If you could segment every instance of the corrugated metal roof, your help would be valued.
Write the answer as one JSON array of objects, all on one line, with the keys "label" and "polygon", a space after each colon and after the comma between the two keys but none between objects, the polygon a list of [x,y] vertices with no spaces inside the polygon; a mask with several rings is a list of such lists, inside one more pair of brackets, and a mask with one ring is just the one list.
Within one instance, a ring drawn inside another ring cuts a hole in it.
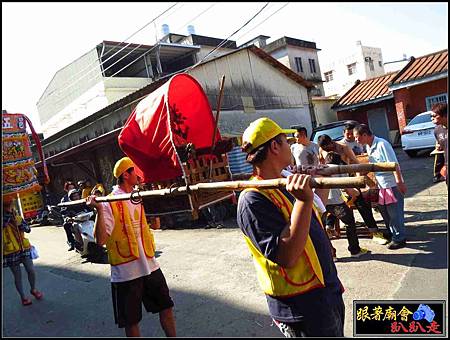
[{"label": "corrugated metal roof", "polygon": [[348,106],[362,103],[389,96],[393,93],[388,87],[389,84],[398,72],[392,72],[381,76],[362,81],[357,81],[355,85],[340,98],[332,107],[333,108]]},{"label": "corrugated metal roof", "polygon": [[423,56],[416,59],[412,57],[410,62],[404,67],[392,81],[392,85],[404,83],[410,81],[417,80],[438,74],[443,73],[448,71],[448,49],[443,50]]}]

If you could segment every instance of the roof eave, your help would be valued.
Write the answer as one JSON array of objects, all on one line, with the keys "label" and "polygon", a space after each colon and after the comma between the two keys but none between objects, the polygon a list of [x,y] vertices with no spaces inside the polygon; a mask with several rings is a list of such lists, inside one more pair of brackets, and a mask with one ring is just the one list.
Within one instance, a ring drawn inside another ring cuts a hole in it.
[{"label": "roof eave", "polygon": [[349,105],[339,106],[334,107],[332,106],[331,108],[336,111],[340,111],[347,110],[364,106],[380,102],[389,99],[393,99],[394,97],[393,93],[389,93],[391,94],[381,97],[380,97],[365,101]]},{"label": "roof eave", "polygon": [[418,79],[416,79],[400,83],[392,84],[388,86],[389,90],[393,91],[408,87],[424,84],[433,81],[445,78],[449,77],[448,76],[448,71],[447,71],[436,74]]}]

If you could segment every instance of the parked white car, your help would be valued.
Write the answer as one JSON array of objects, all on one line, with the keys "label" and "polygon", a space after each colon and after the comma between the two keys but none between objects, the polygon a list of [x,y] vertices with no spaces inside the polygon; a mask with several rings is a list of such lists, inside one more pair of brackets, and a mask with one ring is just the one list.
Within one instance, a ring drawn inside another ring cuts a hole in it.
[{"label": "parked white car", "polygon": [[402,149],[411,157],[415,157],[418,151],[428,149],[434,149],[436,142],[434,135],[434,131],[435,125],[431,120],[431,111],[426,111],[415,116],[407,125],[404,129],[402,133],[401,138]]}]

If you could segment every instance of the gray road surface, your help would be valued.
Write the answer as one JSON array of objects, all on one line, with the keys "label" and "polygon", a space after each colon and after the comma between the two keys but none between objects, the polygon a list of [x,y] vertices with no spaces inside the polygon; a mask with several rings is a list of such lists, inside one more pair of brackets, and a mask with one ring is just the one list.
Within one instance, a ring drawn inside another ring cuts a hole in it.
[{"label": "gray road surface", "polygon": [[[192,229],[164,230],[155,232],[159,262],[168,282],[175,305],[178,336],[227,337],[283,337],[268,317],[265,299],[259,288],[250,256],[240,232],[233,220],[228,220],[225,229]],[[447,199],[447,188],[445,183],[431,184],[433,161],[431,157],[408,158],[397,150],[409,190],[405,203],[405,215],[409,242],[406,248],[395,251],[390,251],[366,238],[360,240],[361,245],[371,250],[372,254],[360,259],[349,259],[346,239],[333,240],[339,259],[337,266],[339,275],[345,287],[346,318],[345,335],[352,336],[352,301],[356,299],[448,299]],[[3,269],[3,336],[34,337],[77,337],[81,336],[108,337],[123,336],[124,332],[116,327],[113,320],[109,277],[109,265],[86,263],[76,253],[67,251],[64,230],[59,227],[34,227],[29,237],[39,250],[40,257],[36,262],[38,288],[46,295],[42,301],[33,301],[33,306],[23,307],[15,290],[10,269]],[[158,316],[144,313],[141,329],[144,336],[164,336],[159,326]],[[379,226],[383,225],[380,214],[375,214]],[[25,287],[29,288],[23,273]]]}]

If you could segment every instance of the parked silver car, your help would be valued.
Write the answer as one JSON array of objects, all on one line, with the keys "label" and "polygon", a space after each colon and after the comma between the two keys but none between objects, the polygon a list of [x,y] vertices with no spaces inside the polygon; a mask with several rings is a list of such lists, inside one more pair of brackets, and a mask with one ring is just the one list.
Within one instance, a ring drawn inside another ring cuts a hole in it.
[{"label": "parked silver car", "polygon": [[415,116],[407,125],[404,129],[402,133],[401,138],[402,149],[411,157],[415,157],[420,150],[430,149],[434,148],[436,143],[434,135],[434,131],[435,125],[431,120],[431,111],[426,111]]}]

